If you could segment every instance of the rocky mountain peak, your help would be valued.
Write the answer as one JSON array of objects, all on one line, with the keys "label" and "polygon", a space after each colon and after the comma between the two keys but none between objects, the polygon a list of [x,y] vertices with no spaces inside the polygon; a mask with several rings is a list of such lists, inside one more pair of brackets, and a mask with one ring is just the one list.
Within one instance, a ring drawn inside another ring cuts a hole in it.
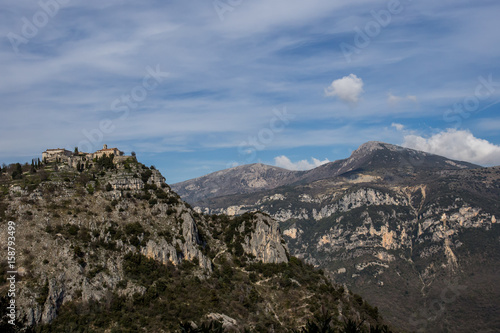
[{"label": "rocky mountain peak", "polygon": [[386,143],[378,141],[369,141],[359,146],[353,153],[353,155],[370,153],[379,150],[387,149],[391,151],[401,151],[407,148],[405,148],[391,144]]},{"label": "rocky mountain peak", "polygon": [[357,150],[355,150],[351,155],[342,165],[342,168],[338,171],[343,172],[357,169],[364,170],[369,170],[382,173],[386,170],[390,169],[395,170],[410,169],[415,172],[432,169],[438,170],[439,169],[466,169],[477,168],[481,166],[466,162],[454,160],[441,156],[413,149],[382,142],[375,141],[371,141],[361,145]]},{"label": "rocky mountain peak", "polygon": [[378,141],[369,141],[361,145],[355,150],[358,151],[372,151],[378,149],[383,149],[386,144],[382,142]]}]

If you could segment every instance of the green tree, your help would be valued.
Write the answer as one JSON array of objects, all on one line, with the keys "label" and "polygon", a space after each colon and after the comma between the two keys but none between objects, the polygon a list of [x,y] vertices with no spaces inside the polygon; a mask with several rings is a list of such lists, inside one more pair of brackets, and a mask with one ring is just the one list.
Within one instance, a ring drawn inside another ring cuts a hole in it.
[{"label": "green tree", "polygon": [[299,333],[335,333],[336,331],[333,326],[334,322],[334,318],[326,308],[322,305],[320,313],[315,315],[314,318],[307,321],[306,326],[299,331],[293,331]]},{"label": "green tree", "polygon": [[185,333],[223,333],[224,331],[223,325],[222,322],[218,321],[210,321],[212,322],[204,323],[197,328],[193,328],[192,324],[187,322],[183,323],[180,324],[180,332]]},{"label": "green tree", "polygon": [[32,159],[31,167],[30,168],[30,172],[31,174],[36,173],[36,166],[35,161],[36,160]]},{"label": "green tree", "polygon": [[341,333],[362,333],[362,329],[361,329],[363,322],[362,320],[360,323],[358,323],[353,319],[349,319],[345,321],[343,326],[343,330],[341,330]]},{"label": "green tree", "polygon": [[370,325],[370,333],[392,333],[386,325],[381,326],[377,325],[377,326]]},{"label": "green tree", "polygon": [[113,162],[114,156],[114,154],[110,154],[112,155],[104,155],[96,160],[97,165],[106,170],[113,169],[115,168],[115,166]]},{"label": "green tree", "polygon": [[12,179],[22,179],[23,175],[22,167],[20,163],[16,163],[15,166],[15,168],[12,174]]}]

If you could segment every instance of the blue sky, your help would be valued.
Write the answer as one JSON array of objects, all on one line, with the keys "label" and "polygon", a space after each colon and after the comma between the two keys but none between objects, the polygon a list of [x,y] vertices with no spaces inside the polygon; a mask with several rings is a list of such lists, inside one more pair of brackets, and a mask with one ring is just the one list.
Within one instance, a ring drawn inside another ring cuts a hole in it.
[{"label": "blue sky", "polygon": [[0,162],[29,161],[48,148],[79,146],[81,151],[97,150],[105,143],[129,153],[134,150],[141,162],[158,167],[170,184],[236,165],[259,162],[295,169],[305,169],[347,156],[363,142],[374,140],[402,145],[484,165],[500,164],[500,67],[500,3],[496,1],[398,1],[266,0],[110,1],[43,0],[35,1],[5,0],[0,11],[0,99]]}]

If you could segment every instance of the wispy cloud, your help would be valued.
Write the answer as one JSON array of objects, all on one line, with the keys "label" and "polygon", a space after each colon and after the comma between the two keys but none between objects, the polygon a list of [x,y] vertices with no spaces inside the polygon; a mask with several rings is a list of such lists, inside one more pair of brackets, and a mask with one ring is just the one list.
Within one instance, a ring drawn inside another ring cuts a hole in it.
[{"label": "wispy cloud", "polygon": [[494,117],[488,118],[490,117],[478,120],[474,125],[474,128],[481,132],[481,133],[496,134],[499,132],[500,124],[500,118]]},{"label": "wispy cloud", "polygon": [[412,95],[408,95],[404,97],[396,96],[389,92],[388,95],[387,101],[391,106],[395,106],[401,102],[409,101],[415,103],[419,102],[418,101],[416,96]]}]

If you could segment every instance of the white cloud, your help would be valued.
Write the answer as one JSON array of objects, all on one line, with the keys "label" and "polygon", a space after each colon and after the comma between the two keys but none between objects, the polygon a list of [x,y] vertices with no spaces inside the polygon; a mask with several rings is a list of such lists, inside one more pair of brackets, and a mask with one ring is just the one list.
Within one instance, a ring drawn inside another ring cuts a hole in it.
[{"label": "white cloud", "polygon": [[402,124],[396,123],[392,123],[391,126],[392,127],[396,128],[397,131],[401,131],[405,129],[405,126]]},{"label": "white cloud", "polygon": [[295,162],[293,162],[287,157],[283,155],[281,156],[275,157],[275,166],[287,169],[296,171],[301,170],[309,170],[330,162],[328,159],[322,161],[316,158],[312,158],[312,163],[307,160],[302,160]]},{"label": "white cloud", "polygon": [[401,102],[408,101],[410,101],[414,103],[417,103],[418,100],[416,96],[414,95],[407,95],[406,97],[402,97],[394,95],[390,92],[389,91],[387,101],[390,105],[394,106]]},{"label": "white cloud", "polygon": [[465,161],[482,165],[500,165],[500,147],[480,138],[476,138],[470,131],[466,130],[447,129],[447,130],[434,135],[427,139],[423,137],[415,135],[407,135],[403,144],[406,147],[424,151],[457,160]]},{"label": "white cloud", "polygon": [[335,96],[339,97],[342,101],[347,102],[353,104],[358,102],[360,96],[363,92],[363,86],[364,84],[361,78],[359,78],[354,74],[349,74],[351,75],[333,81],[329,87],[325,89],[325,96]]}]

